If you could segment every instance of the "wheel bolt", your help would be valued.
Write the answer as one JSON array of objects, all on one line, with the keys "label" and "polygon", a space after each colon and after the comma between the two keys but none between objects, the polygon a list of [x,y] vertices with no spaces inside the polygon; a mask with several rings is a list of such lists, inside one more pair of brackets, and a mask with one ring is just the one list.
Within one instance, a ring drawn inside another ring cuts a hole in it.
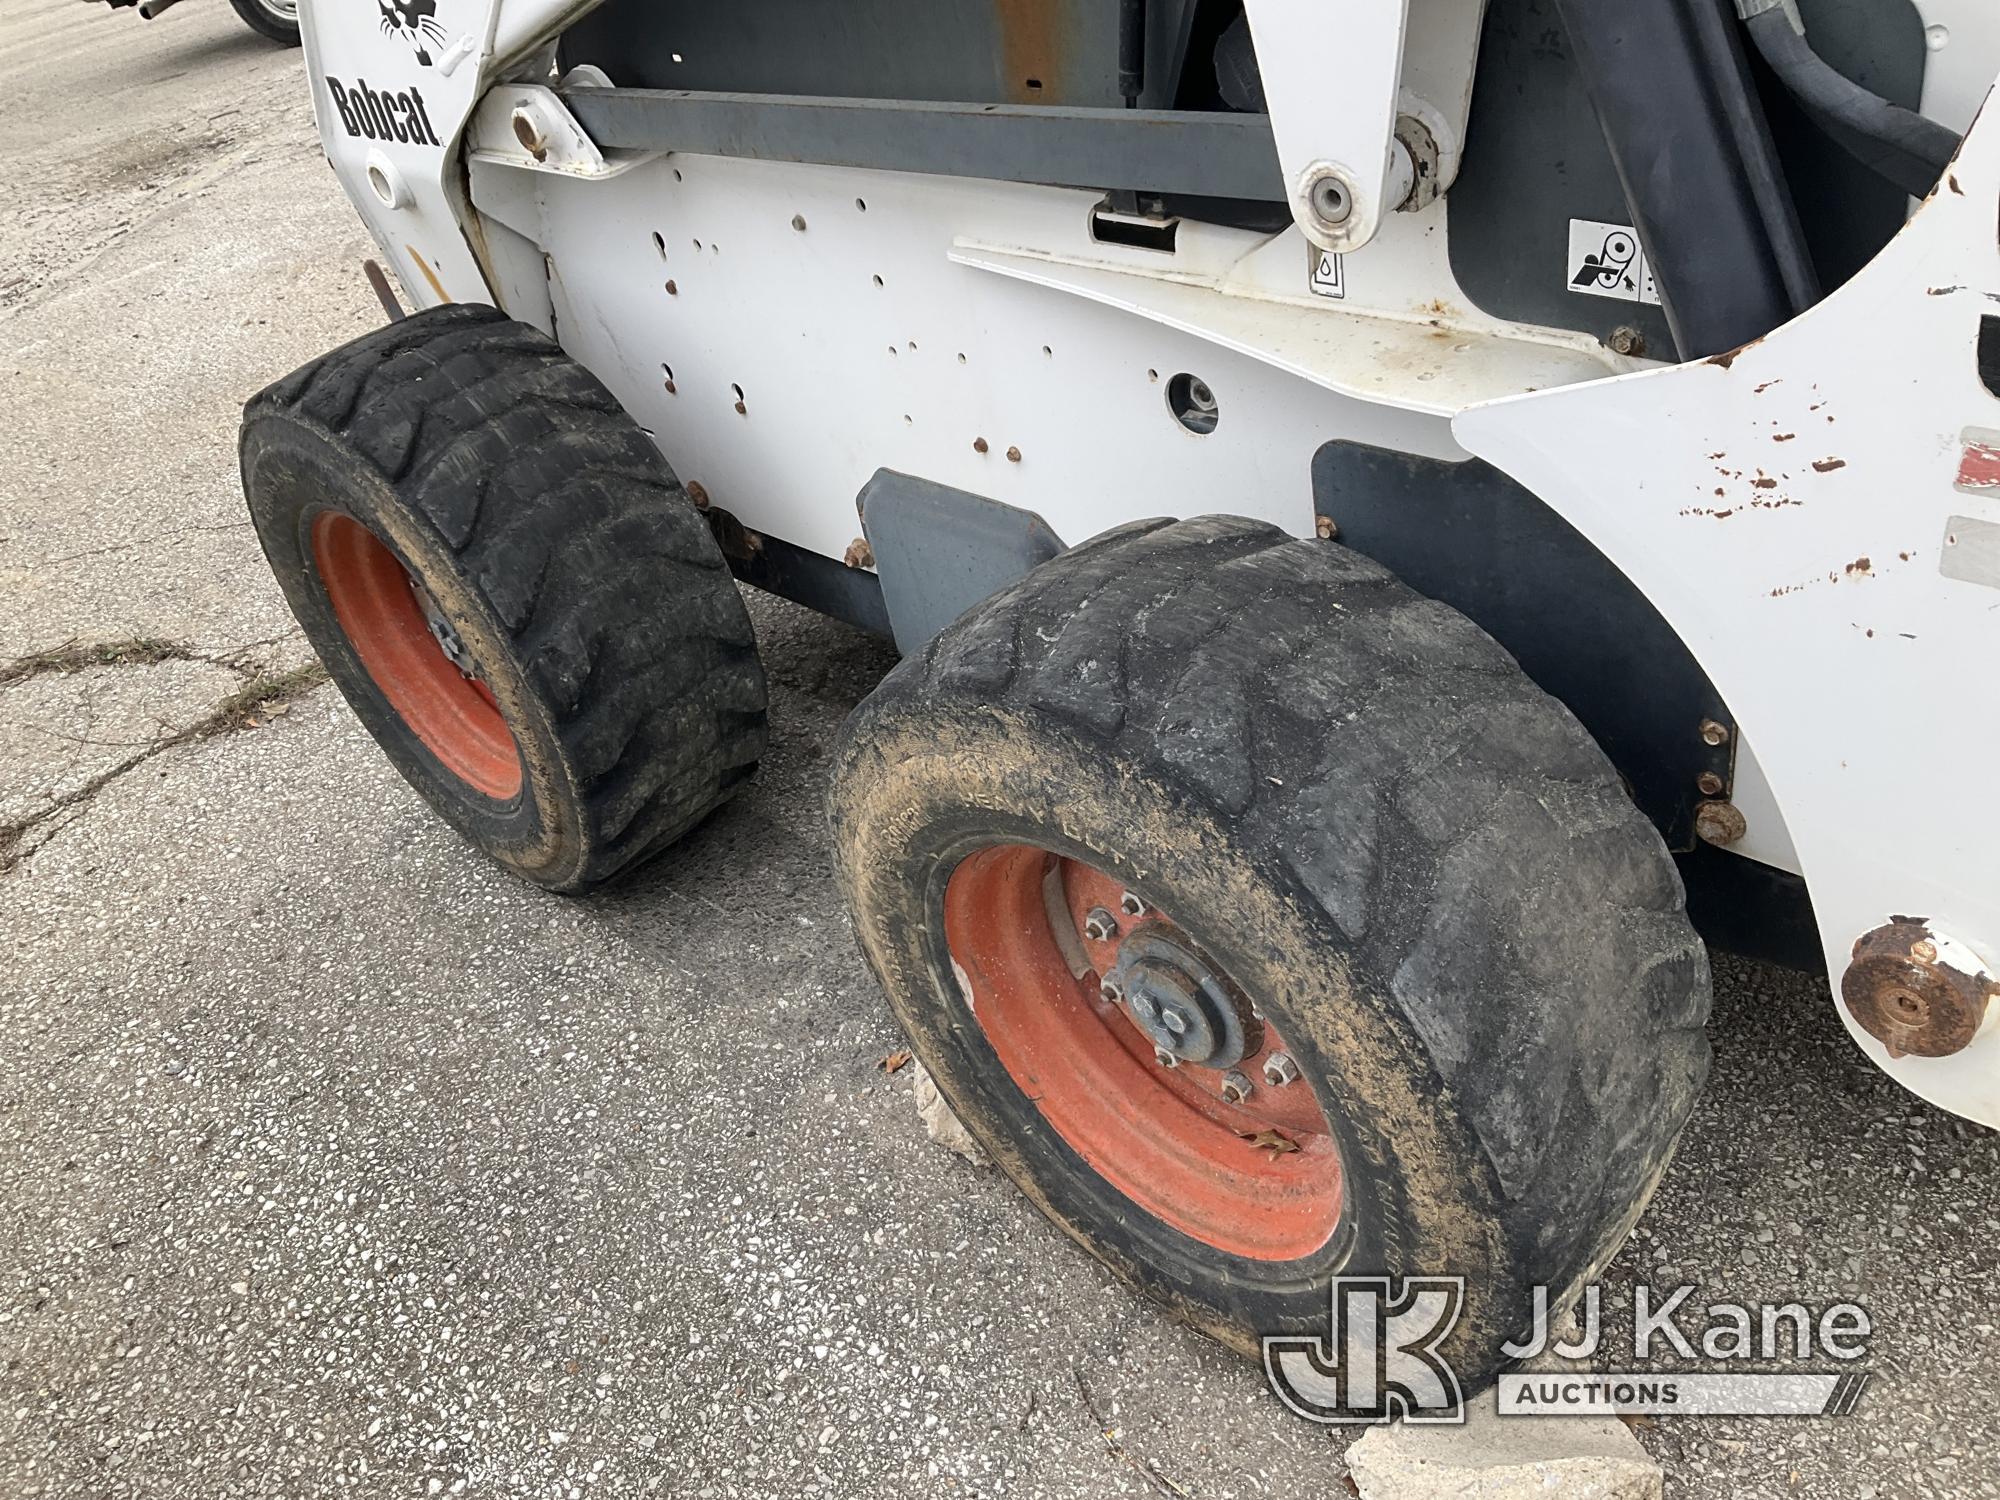
[{"label": "wheel bolt", "polygon": [[1221,1082],[1221,1092],[1224,1099],[1233,1104],[1240,1104],[1247,1100],[1253,1089],[1252,1081],[1240,1070],[1232,1069],[1223,1074]]},{"label": "wheel bolt", "polygon": [[1127,891],[1121,897],[1120,908],[1128,917],[1139,917],[1145,915],[1148,909],[1146,903],[1133,892]]},{"label": "wheel bolt", "polygon": [[1184,1034],[1188,1028],[1188,1019],[1180,1010],[1169,1008],[1162,1008],[1160,1012],[1160,1021],[1165,1028],[1177,1036]]},{"label": "wheel bolt", "polygon": [[1116,936],[1119,930],[1116,918],[1109,910],[1099,907],[1090,911],[1084,920],[1083,931],[1085,937],[1094,942],[1104,942]]},{"label": "wheel bolt", "polygon": [[1287,1085],[1299,1078],[1299,1070],[1287,1053],[1274,1053],[1265,1060],[1262,1071],[1267,1084],[1274,1087]]},{"label": "wheel bolt", "polygon": [[1122,988],[1115,978],[1107,976],[1100,981],[1100,994],[1106,1001],[1116,1004],[1123,998]]},{"label": "wheel bolt", "polygon": [[1176,1055],[1164,1048],[1156,1047],[1155,1054],[1156,1062],[1161,1066],[1169,1068],[1178,1067],[1180,1060]]}]

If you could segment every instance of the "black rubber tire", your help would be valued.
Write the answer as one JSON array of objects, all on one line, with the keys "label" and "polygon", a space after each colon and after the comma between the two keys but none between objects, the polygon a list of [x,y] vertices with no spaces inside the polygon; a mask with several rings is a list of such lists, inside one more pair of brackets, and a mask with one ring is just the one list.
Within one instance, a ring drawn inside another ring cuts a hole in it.
[{"label": "black rubber tire", "polygon": [[254,30],[269,39],[284,45],[297,46],[301,44],[300,26],[295,17],[289,21],[275,14],[257,0],[230,0],[232,7],[241,19]]},{"label": "black rubber tire", "polygon": [[[1535,1284],[1562,1298],[1602,1267],[1638,1219],[1706,1075],[1709,968],[1668,853],[1584,728],[1473,623],[1338,544],[1296,540],[1261,522],[1211,517],[1124,526],[1046,564],[965,616],[891,674],[851,718],[836,752],[830,806],[836,857],[861,947],[924,1064],[968,1128],[1043,1211],[1121,1276],[1219,1340],[1254,1355],[1260,1335],[1324,1334],[1332,1275],[1464,1275],[1466,1308],[1445,1349],[1470,1388],[1499,1368],[1498,1343],[1527,1331]],[[1089,863],[1172,915],[1280,1026],[1340,1138],[1350,1211],[1322,1251],[1284,1264],[1236,1258],[1179,1232],[1120,1196],[1056,1135],[1002,1067],[965,1003],[944,946],[943,887],[960,858],[993,843],[1031,843]]]},{"label": "black rubber tire", "polygon": [[[561,891],[583,891],[659,852],[718,806],[752,771],[765,743],[766,686],[745,604],[707,526],[652,444],[599,381],[541,333],[483,305],[444,305],[371,332],[271,385],[247,403],[239,445],[244,491],[266,555],[294,613],[348,702],[410,783],[473,843],[525,879]],[[439,762],[384,696],[334,615],[307,536],[314,517],[331,508],[365,524],[430,591],[480,667],[522,754],[522,790],[505,802],[483,794]]]}]

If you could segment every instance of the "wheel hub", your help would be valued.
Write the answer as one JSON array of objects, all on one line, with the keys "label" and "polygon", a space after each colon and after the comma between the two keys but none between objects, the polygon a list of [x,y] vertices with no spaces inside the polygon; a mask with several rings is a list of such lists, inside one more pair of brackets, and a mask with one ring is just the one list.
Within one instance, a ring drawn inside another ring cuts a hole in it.
[{"label": "wheel hub", "polygon": [[1166,936],[1141,930],[1132,933],[1119,945],[1118,960],[1107,979],[1106,994],[1116,991],[1134,1025],[1155,1047],[1180,1061],[1213,1068],[1226,1068],[1241,1060],[1248,1051],[1247,1006],[1240,1004],[1223,981],[1195,954]]}]

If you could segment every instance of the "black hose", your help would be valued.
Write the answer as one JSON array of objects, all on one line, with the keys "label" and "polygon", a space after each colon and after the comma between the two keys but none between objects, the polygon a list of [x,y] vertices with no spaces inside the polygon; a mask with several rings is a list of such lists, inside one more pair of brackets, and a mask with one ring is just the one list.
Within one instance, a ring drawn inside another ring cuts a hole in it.
[{"label": "black hose", "polygon": [[1856,85],[1818,56],[1781,7],[1750,16],[1746,24],[1757,51],[1796,100],[1820,121],[1843,128],[1833,137],[1864,165],[1914,197],[1926,196],[1959,148],[1960,137],[1947,128]]}]

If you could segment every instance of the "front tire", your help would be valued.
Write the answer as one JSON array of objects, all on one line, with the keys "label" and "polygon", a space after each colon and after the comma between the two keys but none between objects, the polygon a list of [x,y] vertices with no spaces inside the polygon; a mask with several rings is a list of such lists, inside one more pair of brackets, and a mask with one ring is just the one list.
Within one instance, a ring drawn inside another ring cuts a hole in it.
[{"label": "front tire", "polygon": [[270,40],[289,46],[299,46],[301,42],[296,0],[231,0],[232,7],[241,19],[253,29]]},{"label": "front tire", "polygon": [[765,742],[765,683],[747,610],[709,529],[647,438],[600,383],[545,336],[489,307],[445,304],[367,334],[259,393],[247,404],[239,446],[245,495],[265,553],[293,611],[336,684],[405,778],[474,844],[521,877],[558,891],[583,891],[658,853],[729,797],[752,771]]},{"label": "front tire", "polygon": [[[1262,1336],[1323,1331],[1332,1276],[1464,1276],[1467,1300],[1446,1351],[1469,1386],[1495,1373],[1500,1341],[1526,1332],[1536,1284],[1559,1301],[1606,1262],[1644,1207],[1706,1073],[1709,970],[1668,854],[1584,729],[1475,626],[1351,551],[1231,517],[1126,526],[1048,563],[961,619],[884,681],[843,731],[830,798],[836,855],[863,951],[938,1088],[993,1157],[1054,1221],[1124,1278],[1219,1340],[1253,1355]],[[1160,1027],[1162,997],[1186,1012],[1174,1030]]]}]

